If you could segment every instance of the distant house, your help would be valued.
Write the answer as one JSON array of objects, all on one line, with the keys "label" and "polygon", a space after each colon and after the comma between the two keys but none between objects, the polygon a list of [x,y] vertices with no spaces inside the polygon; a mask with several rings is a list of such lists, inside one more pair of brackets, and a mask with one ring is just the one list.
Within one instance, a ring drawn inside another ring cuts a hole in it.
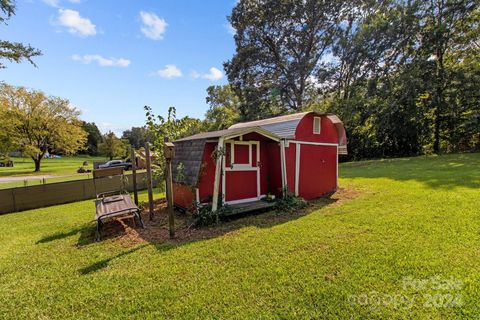
[{"label": "distant house", "polygon": [[313,199],[337,190],[338,166],[338,155],[347,153],[347,143],[345,130],[342,121],[333,113],[305,112],[261,120],[235,124],[225,130],[201,133],[175,141],[176,152],[173,160],[174,202],[177,207],[187,209],[194,203],[212,203],[212,209],[216,211],[217,205],[246,203],[259,200],[269,194],[280,196],[286,191],[306,199]]}]

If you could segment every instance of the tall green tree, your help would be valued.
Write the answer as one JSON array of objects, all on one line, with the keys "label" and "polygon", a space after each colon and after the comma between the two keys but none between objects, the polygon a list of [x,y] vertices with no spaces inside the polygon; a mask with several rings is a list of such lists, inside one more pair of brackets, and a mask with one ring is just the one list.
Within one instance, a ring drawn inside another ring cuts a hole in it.
[{"label": "tall green tree", "polygon": [[[471,44],[465,45],[462,41],[458,41],[458,34],[467,31],[467,29],[474,29],[478,30],[478,21],[469,21],[468,19],[474,11],[478,14],[478,1],[474,0],[430,0],[428,1],[423,1],[420,13],[422,28],[421,33],[422,39],[421,50],[430,55],[430,59],[434,62],[434,71],[432,75],[433,89],[431,93],[433,108],[433,151],[437,153],[440,151],[441,136],[441,132],[448,123],[448,119],[456,116],[450,112],[456,113],[456,110],[448,110],[446,91],[452,80],[452,74],[446,69],[446,61],[449,55],[456,51],[471,48]],[[450,104],[451,108],[455,104]]]},{"label": "tall green tree", "polygon": [[100,142],[101,144],[102,139],[102,135],[97,126],[94,122],[88,123],[90,122],[82,122],[82,128],[87,134],[87,138],[85,151],[90,155],[95,156],[93,155],[98,155],[98,146]]},{"label": "tall green tree", "polygon": [[[230,18],[233,27],[237,30],[235,36],[236,52],[233,58],[225,64],[230,83],[241,100],[240,119],[256,119],[297,110],[316,110],[337,112],[344,122],[348,133],[350,154],[355,158],[413,155],[421,153],[478,150],[480,137],[479,102],[480,83],[478,79],[480,40],[479,4],[474,0],[431,0],[333,1],[328,3],[313,1],[266,1],[244,0],[237,3]],[[312,35],[316,35],[313,23],[307,23],[313,15],[321,26],[318,30],[329,36],[314,41],[311,51],[304,51]],[[292,96],[294,103],[288,101]]]},{"label": "tall green tree", "polygon": [[[16,42],[12,42],[3,40],[0,40],[0,68],[5,68],[5,64],[1,62],[1,59],[6,60],[13,62],[19,63],[23,60],[26,60],[35,66],[35,62],[31,59],[42,54],[40,50],[36,49],[31,46]],[[7,22],[11,17],[15,15],[16,11],[15,1],[11,0],[0,0],[0,24],[7,24]]]},{"label": "tall green tree", "polygon": [[166,118],[160,115],[155,115],[149,106],[145,106],[146,116],[146,125],[151,135],[151,140],[150,142],[156,155],[155,159],[156,173],[159,176],[163,176],[165,168],[165,160],[163,154],[164,139],[167,138],[172,141],[203,131],[203,125],[202,121],[187,116],[179,119],[176,115],[176,111],[175,107],[169,107]]},{"label": "tall green tree", "polygon": [[31,157],[35,164],[35,172],[40,171],[42,159],[47,152],[60,152],[66,154],[74,154],[84,146],[87,134],[81,127],[81,123],[79,119],[79,111],[72,107],[68,100],[57,97],[48,97],[43,92],[2,84],[0,88],[0,113],[5,120],[0,122],[0,130],[7,134],[9,143],[18,150]]},{"label": "tall green tree", "polygon": [[206,101],[210,106],[205,115],[205,124],[206,130],[213,131],[226,129],[237,121],[238,121],[240,116],[239,111],[241,103],[240,104],[240,99],[230,85],[224,85],[222,86],[211,86],[207,88],[207,94]]},{"label": "tall green tree", "polygon": [[123,140],[127,140],[130,145],[134,146],[134,148],[138,149],[144,147],[146,142],[150,140],[150,134],[147,128],[145,127],[133,127],[131,129],[127,130],[125,130],[122,134],[122,138]]},{"label": "tall green tree", "polygon": [[109,158],[109,160],[113,160],[115,158],[123,158],[127,156],[128,148],[126,142],[118,138],[118,137],[111,131],[104,135],[102,141],[98,146],[98,153]]},{"label": "tall green tree", "polygon": [[345,1],[327,1],[307,0],[303,1],[289,0],[239,0],[228,20],[236,31],[235,36],[236,52],[231,60],[225,63],[225,68],[230,82],[242,100],[241,112],[243,117],[248,119],[255,118],[255,112],[264,109],[273,108],[271,113],[279,113],[300,110],[312,99],[307,94],[313,83],[311,79],[324,72],[325,66],[324,58],[328,57],[331,48],[335,40],[340,22],[344,19],[343,15],[345,7]]}]

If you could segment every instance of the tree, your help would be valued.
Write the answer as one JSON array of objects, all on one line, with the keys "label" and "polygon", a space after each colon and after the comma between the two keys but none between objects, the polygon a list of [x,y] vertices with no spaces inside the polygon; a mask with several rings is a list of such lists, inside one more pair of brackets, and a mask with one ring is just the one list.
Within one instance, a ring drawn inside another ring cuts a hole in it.
[{"label": "tree", "polygon": [[464,32],[471,28],[478,30],[478,20],[471,24],[468,20],[469,16],[472,12],[478,12],[478,4],[476,0],[432,0],[428,1],[423,1],[423,5],[420,12],[421,16],[421,22],[423,26],[421,33],[422,37],[422,50],[430,54],[431,59],[434,63],[434,73],[432,74],[434,87],[431,93],[433,105],[433,120],[434,132],[433,151],[437,154],[440,150],[441,132],[449,115],[444,114],[449,112],[446,103],[446,91],[451,80],[445,65],[448,54],[453,50],[461,50],[470,48],[471,45],[456,41],[460,32]]},{"label": "tree", "polygon": [[207,89],[207,93],[206,102],[211,105],[205,116],[205,125],[207,130],[212,131],[225,129],[235,123],[239,118],[240,99],[236,94],[230,85],[225,85],[221,86],[209,86]]},{"label": "tree", "polygon": [[170,107],[166,118],[159,115],[157,117],[149,106],[145,106],[146,116],[147,118],[146,125],[152,136],[150,141],[157,156],[155,157],[156,174],[163,177],[165,166],[165,160],[163,154],[164,139],[167,138],[172,141],[191,135],[195,134],[203,130],[203,125],[202,121],[187,116],[180,119],[177,119],[175,107]]},{"label": "tree", "polygon": [[0,159],[8,157],[9,152],[13,151],[14,148],[12,139],[9,137],[9,133],[12,132],[11,123],[8,118],[7,109],[4,105],[0,105]]},{"label": "tree", "polygon": [[65,154],[73,154],[85,145],[86,134],[81,127],[81,123],[79,119],[79,111],[71,107],[68,100],[57,97],[50,97],[39,91],[2,84],[0,88],[0,105],[5,120],[0,123],[0,131],[7,132],[11,145],[31,157],[35,164],[35,172],[40,171],[41,160],[47,152],[61,152]]},{"label": "tree", "polygon": [[[240,0],[233,10],[230,19],[235,30],[236,54],[225,65],[231,87],[240,99],[240,120],[255,119],[302,109],[336,112],[344,122],[349,138],[349,155],[354,158],[402,156],[434,152],[474,151],[480,148],[480,7],[476,0],[437,0],[327,1]],[[311,37],[315,39],[311,51],[307,50]]]},{"label": "tree", "polygon": [[144,147],[146,142],[149,141],[150,137],[149,138],[149,133],[146,127],[133,127],[129,130],[124,131],[122,135],[122,139],[127,140],[130,145],[137,149]]},{"label": "tree", "polygon": [[256,117],[256,110],[265,113],[265,109],[272,108],[273,113],[281,113],[300,110],[310,103],[311,98],[307,94],[314,83],[313,79],[325,71],[326,64],[321,60],[327,56],[335,40],[339,25],[342,20],[346,5],[346,1],[290,0],[240,0],[233,10],[229,20],[236,32],[235,37],[236,51],[234,57],[224,65],[230,82],[242,100],[242,105],[241,109],[242,117],[251,119]]},{"label": "tree", "polygon": [[113,132],[109,132],[103,136],[103,140],[98,146],[98,152],[102,155],[107,157],[111,160],[118,157],[122,158],[126,156],[128,149],[125,141],[123,141],[117,137]]},{"label": "tree", "polygon": [[83,130],[87,133],[87,140],[85,148],[85,151],[90,155],[98,155],[98,146],[100,142],[101,144],[102,139],[102,135],[94,122],[91,123],[87,122],[82,122],[82,126]]},{"label": "tree", "polygon": [[[40,50],[34,48],[29,45],[25,45],[21,43],[15,42],[11,42],[3,40],[0,40],[0,59],[5,59],[9,61],[18,63],[25,59],[35,66],[36,66],[32,59],[33,57],[38,56],[42,54]],[[2,23],[7,24],[7,22],[15,13],[16,8],[15,5],[15,1],[11,0],[0,0],[0,8],[2,15],[0,15],[0,24]],[[0,68],[5,68],[4,64],[0,62]]]}]

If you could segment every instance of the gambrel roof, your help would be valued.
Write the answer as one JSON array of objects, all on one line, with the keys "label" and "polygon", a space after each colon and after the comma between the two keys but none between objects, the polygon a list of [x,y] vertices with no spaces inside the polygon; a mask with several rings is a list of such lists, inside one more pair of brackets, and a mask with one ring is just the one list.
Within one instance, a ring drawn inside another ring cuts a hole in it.
[{"label": "gambrel roof", "polygon": [[[175,156],[172,162],[173,176],[173,181],[184,183],[191,186],[197,186],[199,174],[201,168],[205,143],[217,141],[220,138],[229,138],[246,134],[252,132],[256,132],[277,141],[283,139],[295,139],[295,133],[298,125],[306,114],[312,113],[317,116],[326,116],[335,126],[337,131],[339,142],[339,154],[347,154],[345,130],[341,121],[336,115],[331,113],[309,112],[303,112],[260,120],[240,123],[235,124],[224,130],[200,133],[174,141],[175,146]],[[177,167],[181,162],[184,166],[184,181],[175,181],[178,174]]]}]

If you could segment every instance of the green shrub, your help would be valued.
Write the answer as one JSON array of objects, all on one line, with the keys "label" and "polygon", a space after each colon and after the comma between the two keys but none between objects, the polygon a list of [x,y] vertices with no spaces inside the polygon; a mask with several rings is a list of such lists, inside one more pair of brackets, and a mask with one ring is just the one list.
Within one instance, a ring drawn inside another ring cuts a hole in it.
[{"label": "green shrub", "polygon": [[230,209],[226,206],[220,206],[216,212],[212,212],[212,208],[211,205],[207,205],[199,207],[193,215],[194,219],[194,225],[199,226],[207,226],[215,224],[221,221],[222,219]]},{"label": "green shrub", "polygon": [[275,207],[277,211],[285,212],[289,212],[290,213],[296,210],[301,209],[306,207],[308,203],[302,198],[291,195],[287,195],[287,196],[277,200]]}]

